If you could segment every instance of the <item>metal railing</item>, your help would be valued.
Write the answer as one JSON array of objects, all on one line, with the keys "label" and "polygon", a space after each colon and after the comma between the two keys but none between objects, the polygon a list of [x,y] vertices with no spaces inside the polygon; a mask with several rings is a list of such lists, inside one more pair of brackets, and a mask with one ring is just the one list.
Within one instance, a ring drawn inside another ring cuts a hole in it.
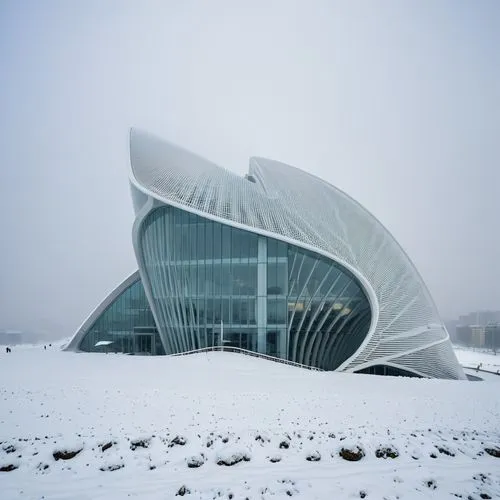
[{"label": "metal railing", "polygon": [[461,364],[462,368],[472,370],[478,372],[482,372],[491,374],[495,375],[500,376],[500,370],[494,371],[489,370],[479,367],[478,369],[477,365],[467,365]]},{"label": "metal railing", "polygon": [[[212,346],[208,347],[196,349],[170,355],[175,357],[207,352],[229,352],[242,354],[275,362],[306,369],[314,371],[324,371],[323,369],[280,358],[265,354],[236,347],[226,346],[225,347],[219,346]],[[474,366],[461,365],[462,367],[467,369],[491,374],[500,376],[500,371],[495,372]]]},{"label": "metal railing", "polygon": [[181,356],[199,353],[208,352],[219,351],[237,353],[259,358],[271,361],[314,371],[324,371],[323,369],[311,366],[265,354],[240,348],[228,346],[211,346],[209,347],[202,348],[184,352],[173,354],[170,356]]}]

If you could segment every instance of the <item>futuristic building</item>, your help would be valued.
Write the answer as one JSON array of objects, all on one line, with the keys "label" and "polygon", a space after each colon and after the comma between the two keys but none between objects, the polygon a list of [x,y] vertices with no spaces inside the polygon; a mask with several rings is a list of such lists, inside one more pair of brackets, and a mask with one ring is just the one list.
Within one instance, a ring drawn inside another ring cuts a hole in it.
[{"label": "futuristic building", "polygon": [[132,129],[130,141],[131,170],[130,181],[134,208],[133,243],[139,269],[113,290],[84,323],[67,348],[72,350],[159,354],[173,354],[221,344],[258,352],[327,370],[466,379],[455,357],[448,335],[425,284],[409,258],[391,235],[374,216],[347,195],[326,182],[294,167],[263,158],[251,158],[248,175],[241,177],[180,148]]}]

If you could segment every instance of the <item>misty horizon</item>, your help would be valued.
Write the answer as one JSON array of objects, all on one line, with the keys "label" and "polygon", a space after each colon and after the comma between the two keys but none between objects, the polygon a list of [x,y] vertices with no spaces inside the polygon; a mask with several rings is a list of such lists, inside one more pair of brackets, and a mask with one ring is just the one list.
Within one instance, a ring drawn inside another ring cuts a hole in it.
[{"label": "misty horizon", "polygon": [[131,237],[133,214],[128,182],[129,161],[128,130],[136,126],[185,148],[239,175],[246,173],[250,156],[262,156],[290,164],[328,181],[359,202],[388,229],[410,257],[426,283],[443,319],[452,319],[476,310],[500,310],[499,215],[500,35],[500,5],[496,2],[369,2],[289,1],[240,3],[218,0],[205,5],[197,2],[111,1],[78,3],[6,1],[0,5],[0,41],[1,81],[0,146],[3,154],[1,192],[0,329],[57,332],[57,336],[71,336],[104,297],[137,268]]}]

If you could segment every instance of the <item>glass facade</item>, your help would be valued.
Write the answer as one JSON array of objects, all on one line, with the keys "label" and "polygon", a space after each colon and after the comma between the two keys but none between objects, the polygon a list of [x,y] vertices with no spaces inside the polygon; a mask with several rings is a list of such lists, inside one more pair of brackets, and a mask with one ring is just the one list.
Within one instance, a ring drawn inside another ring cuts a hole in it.
[{"label": "glass facade", "polygon": [[91,326],[83,338],[79,346],[82,351],[95,352],[118,352],[136,354],[165,354],[141,280],[139,279],[126,288],[106,309]]},{"label": "glass facade", "polygon": [[143,285],[149,288],[158,322],[157,326],[167,354],[220,345],[239,347],[326,369],[334,369],[355,352],[367,334],[371,319],[369,302],[354,276],[343,267],[317,254],[283,242],[209,220],[171,206],[161,206],[147,216],[141,228],[140,242],[146,281]]},{"label": "glass facade", "polygon": [[400,368],[387,365],[375,365],[355,372],[353,373],[367,374],[378,375],[393,376],[397,376],[417,378],[422,378],[419,376],[412,372]]}]

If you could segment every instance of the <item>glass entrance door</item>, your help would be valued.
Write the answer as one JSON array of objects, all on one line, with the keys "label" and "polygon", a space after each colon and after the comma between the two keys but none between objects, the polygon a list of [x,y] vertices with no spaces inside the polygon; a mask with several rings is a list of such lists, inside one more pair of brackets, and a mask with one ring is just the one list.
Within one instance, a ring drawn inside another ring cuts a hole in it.
[{"label": "glass entrance door", "polygon": [[153,348],[153,334],[135,334],[135,352],[138,354],[153,354],[152,348]]}]

